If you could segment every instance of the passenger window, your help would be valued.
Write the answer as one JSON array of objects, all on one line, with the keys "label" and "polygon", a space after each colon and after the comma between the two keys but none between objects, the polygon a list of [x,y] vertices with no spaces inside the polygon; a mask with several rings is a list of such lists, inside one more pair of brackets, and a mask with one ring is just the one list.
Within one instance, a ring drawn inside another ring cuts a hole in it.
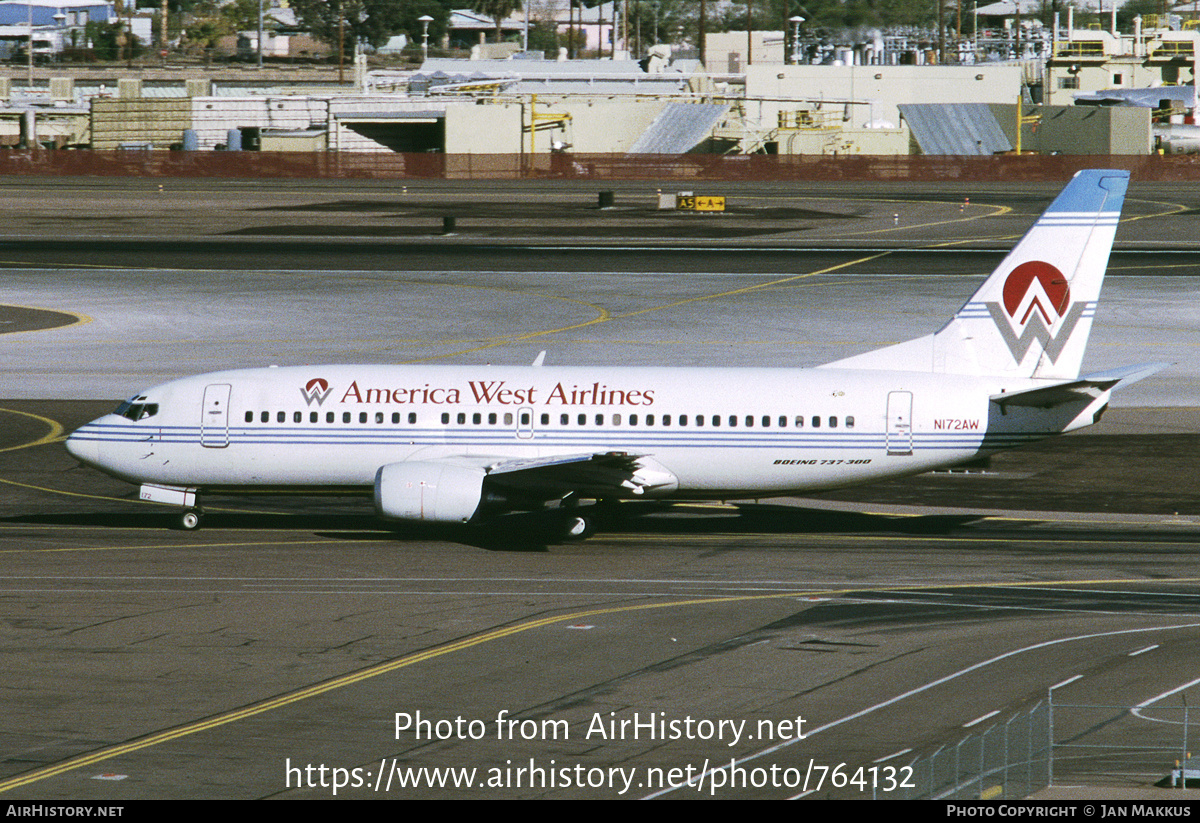
[{"label": "passenger window", "polygon": [[442,413],[441,420],[442,424],[449,424],[450,420],[450,416],[449,413]]},{"label": "passenger window", "polygon": [[855,420],[854,416],[847,416],[845,420],[845,424],[846,428],[854,428]]},{"label": "passenger window", "polygon": [[797,415],[795,418],[795,426],[798,428],[804,428],[804,420],[803,416]]},{"label": "passenger window", "polygon": [[268,423],[270,420],[270,413],[266,411],[262,411],[260,415],[260,422],[264,423]]},{"label": "passenger window", "polygon": [[385,420],[384,412],[376,412],[375,417],[375,424],[383,424]]},{"label": "passenger window", "polygon": [[[696,415],[695,420],[695,425],[698,427],[703,427],[705,419],[703,415]],[[684,424],[687,422],[683,420]]]},{"label": "passenger window", "polygon": [[603,414],[595,414],[595,424],[599,426],[604,424],[604,418]]},{"label": "passenger window", "polygon": [[326,422],[331,424],[335,422],[335,415],[332,411],[326,413]]},{"label": "passenger window", "polygon": [[737,417],[734,415],[729,415],[729,427],[735,427],[738,425],[737,421]]},{"label": "passenger window", "polygon": [[770,427],[771,423],[770,416],[764,415],[761,420],[763,428]]},{"label": "passenger window", "polygon": [[497,421],[497,417],[496,413],[489,413],[488,417],[488,421],[489,425],[494,425]]},{"label": "passenger window", "polygon": [[582,413],[578,415],[578,425],[586,425],[586,414]]},{"label": "passenger window", "polygon": [[621,415],[614,413],[612,416],[612,421],[614,425],[619,425],[621,422]]},{"label": "passenger window", "polygon": [[720,424],[720,417],[716,415],[713,415],[711,420],[713,427],[718,427]]},{"label": "passenger window", "polygon": [[505,413],[503,420],[505,426],[511,426],[513,422],[513,417],[512,413]]},{"label": "passenger window", "polygon": [[569,424],[569,414],[560,414],[560,425],[565,426]]},{"label": "passenger window", "polygon": [[669,426],[671,423],[671,415],[665,414],[662,419],[662,424],[665,426]]},{"label": "passenger window", "polygon": [[359,417],[359,422],[364,424],[368,422],[368,414],[365,412],[360,412]]},{"label": "passenger window", "polygon": [[655,417],[652,413],[646,416],[646,425],[650,426],[654,425]]},{"label": "passenger window", "polygon": [[394,412],[391,417],[392,424],[399,424],[401,421],[401,416],[399,412]]},{"label": "passenger window", "polygon": [[472,423],[475,425],[480,425],[482,422],[482,414],[477,412],[473,414],[472,419]]},{"label": "passenger window", "polygon": [[814,415],[811,419],[811,423],[813,428],[820,428],[820,420],[819,416]]},{"label": "passenger window", "polygon": [[550,421],[550,415],[543,413],[540,419],[541,425],[548,425]]},{"label": "passenger window", "polygon": [[343,413],[342,423],[349,424],[352,419],[351,413],[347,411]]},{"label": "passenger window", "polygon": [[248,410],[245,414],[245,423],[253,423],[253,412]]},{"label": "passenger window", "polygon": [[293,423],[301,423],[303,419],[302,412],[296,410],[293,414]]},{"label": "passenger window", "polygon": [[679,420],[679,426],[687,426],[688,422],[688,415],[680,415]]},{"label": "passenger window", "polygon": [[837,416],[830,416],[828,422],[830,428],[837,428]]},{"label": "passenger window", "polygon": [[778,419],[778,424],[780,428],[786,428],[787,424],[787,420],[786,416],[780,415]]},{"label": "passenger window", "polygon": [[636,426],[638,421],[638,416],[635,414],[629,414],[629,425]]},{"label": "passenger window", "polygon": [[456,417],[457,424],[462,425],[466,423],[466,414],[459,412]]},{"label": "passenger window", "polygon": [[318,412],[312,411],[314,412],[310,412],[310,423],[317,423],[319,419]]}]

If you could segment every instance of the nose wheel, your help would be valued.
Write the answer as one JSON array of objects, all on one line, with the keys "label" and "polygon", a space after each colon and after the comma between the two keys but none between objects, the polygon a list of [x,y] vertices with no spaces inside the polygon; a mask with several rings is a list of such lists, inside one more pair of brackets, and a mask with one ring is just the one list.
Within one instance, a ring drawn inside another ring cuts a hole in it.
[{"label": "nose wheel", "polygon": [[188,509],[177,516],[176,523],[178,529],[184,531],[194,531],[200,528],[202,520],[202,512],[198,509]]}]

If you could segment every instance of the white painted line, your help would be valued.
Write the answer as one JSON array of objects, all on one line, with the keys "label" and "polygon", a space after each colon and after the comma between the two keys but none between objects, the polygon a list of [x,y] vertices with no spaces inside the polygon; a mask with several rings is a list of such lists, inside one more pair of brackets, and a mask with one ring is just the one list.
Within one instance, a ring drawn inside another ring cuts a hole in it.
[{"label": "white painted line", "polygon": [[1138,704],[1133,708],[1132,713],[1137,714],[1139,710],[1146,708],[1154,703],[1187,689],[1200,682],[1200,678],[1195,679],[1166,692],[1146,700]]},{"label": "white painted line", "polygon": [[1083,675],[1077,674],[1054,685],[1049,688],[1049,692],[1076,681],[1082,679]]},{"label": "white painted line", "polygon": [[886,755],[871,762],[875,763],[881,763],[904,755],[913,751],[914,750],[910,747],[898,751],[892,754]]},{"label": "white painted line", "polygon": [[1148,652],[1159,648],[1161,644],[1154,644],[1149,646],[1148,646],[1130,653],[1128,656],[1131,657],[1135,657]]},{"label": "white painted line", "polygon": [[[869,715],[906,699],[985,668],[996,663],[1030,652],[1075,642],[1151,632],[1171,631],[1200,628],[1200,622],[1129,629],[1074,636],[1045,641],[1009,651],[971,665],[867,707],[809,731],[801,738],[789,739],[709,771],[714,772],[742,765],[785,749],[802,740],[809,740],[815,735]],[[694,787],[697,781],[703,781],[710,772],[705,772],[684,786],[668,787],[645,796],[643,799],[652,799],[675,791],[681,788]],[[1189,683],[1150,701],[1160,699],[1188,687]],[[1059,687],[1082,677],[1077,675],[1064,681],[1053,688]],[[1200,682],[1199,678],[1192,683]]]},{"label": "white painted line", "polygon": [[964,724],[963,723],[963,728],[969,728],[999,714],[999,710],[994,710]]}]

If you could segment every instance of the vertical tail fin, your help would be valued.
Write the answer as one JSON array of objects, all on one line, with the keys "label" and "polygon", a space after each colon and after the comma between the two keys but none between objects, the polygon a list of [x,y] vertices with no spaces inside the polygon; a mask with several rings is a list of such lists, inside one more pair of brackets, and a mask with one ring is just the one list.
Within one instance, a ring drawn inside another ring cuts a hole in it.
[{"label": "vertical tail fin", "polygon": [[1071,378],[1078,376],[1130,175],[1124,170],[1087,170],[1078,172],[1006,258],[949,323],[935,335],[829,364],[838,368],[887,368],[971,375],[1003,375],[1016,377]]}]

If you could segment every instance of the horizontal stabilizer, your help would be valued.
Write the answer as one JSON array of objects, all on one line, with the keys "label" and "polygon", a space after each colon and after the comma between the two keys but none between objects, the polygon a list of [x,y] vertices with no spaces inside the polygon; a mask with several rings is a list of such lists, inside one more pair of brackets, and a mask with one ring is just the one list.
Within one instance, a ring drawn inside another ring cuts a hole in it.
[{"label": "horizontal stabilizer", "polygon": [[1088,375],[1075,380],[1013,392],[1005,392],[991,396],[990,400],[1003,407],[1014,406],[1049,408],[1070,403],[1096,399],[1119,384],[1130,384],[1156,373],[1169,366],[1169,363],[1149,363]]}]

